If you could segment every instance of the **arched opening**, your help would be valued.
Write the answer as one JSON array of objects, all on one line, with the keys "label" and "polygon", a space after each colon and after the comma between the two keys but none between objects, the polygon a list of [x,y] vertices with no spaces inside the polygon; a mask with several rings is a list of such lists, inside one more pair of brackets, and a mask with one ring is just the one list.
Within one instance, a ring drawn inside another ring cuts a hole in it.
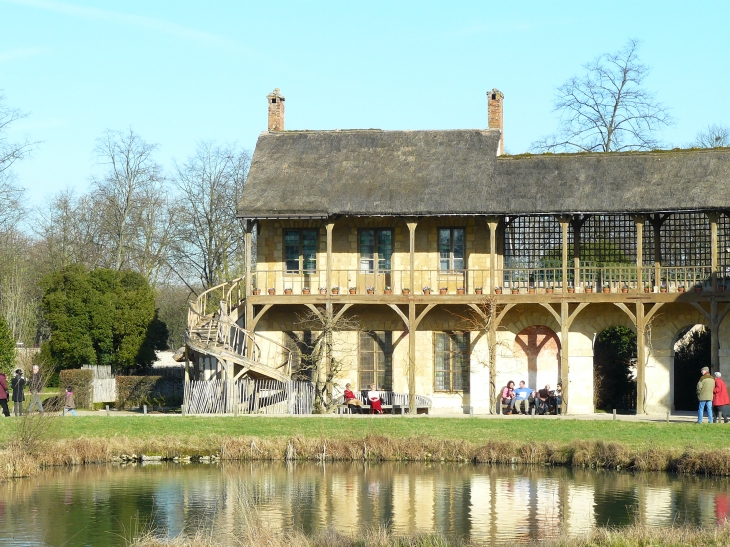
[{"label": "arched opening", "polygon": [[690,411],[697,410],[698,402],[696,392],[696,386],[700,376],[700,369],[705,366],[709,366],[711,361],[711,337],[709,329],[702,325],[698,324],[686,328],[681,331],[673,347],[674,354],[673,365],[673,400],[674,410]]},{"label": "arched opening", "polygon": [[625,326],[611,326],[600,332],[596,337],[594,345],[594,405],[596,409],[607,411],[617,410],[630,411],[636,409],[636,373],[637,343],[635,331]]},{"label": "arched opening", "polygon": [[515,380],[516,383],[523,379],[527,382],[527,387],[535,389],[541,388],[548,384],[554,387],[561,377],[560,362],[561,345],[558,337],[554,331],[548,327],[541,325],[533,325],[522,330],[516,335],[513,350],[517,371],[527,376]]}]

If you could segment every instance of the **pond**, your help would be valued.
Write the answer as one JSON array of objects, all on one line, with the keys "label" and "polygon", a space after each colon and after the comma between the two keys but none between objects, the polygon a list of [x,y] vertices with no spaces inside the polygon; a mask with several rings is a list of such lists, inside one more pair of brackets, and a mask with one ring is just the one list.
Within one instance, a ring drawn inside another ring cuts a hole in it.
[{"label": "pond", "polygon": [[143,522],[172,535],[202,527],[219,533],[234,531],[245,519],[246,507],[255,507],[257,515],[273,529],[299,529],[309,533],[328,528],[349,532],[380,524],[399,534],[436,531],[485,543],[521,542],[565,533],[578,534],[598,525],[623,525],[638,522],[651,526],[666,526],[673,523],[712,526],[724,520],[730,510],[730,479],[670,475],[580,471],[566,469],[444,464],[274,463],[113,465],[50,470],[36,477],[0,484],[0,544],[4,546],[80,546],[121,545]]}]

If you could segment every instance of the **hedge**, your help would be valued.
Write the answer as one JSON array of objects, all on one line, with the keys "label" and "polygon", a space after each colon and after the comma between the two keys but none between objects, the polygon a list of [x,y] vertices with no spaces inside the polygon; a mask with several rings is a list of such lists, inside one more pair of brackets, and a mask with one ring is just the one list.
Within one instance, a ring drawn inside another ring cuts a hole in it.
[{"label": "hedge", "polygon": [[162,380],[162,376],[116,376],[117,398],[116,405],[118,409],[130,408],[134,406],[138,407],[144,404],[149,404],[155,395],[157,384]]},{"label": "hedge", "polygon": [[73,387],[74,399],[76,408],[86,408],[91,409],[93,401],[93,387],[94,371],[90,369],[65,369],[60,372],[59,377],[59,381],[62,392],[69,386]]}]

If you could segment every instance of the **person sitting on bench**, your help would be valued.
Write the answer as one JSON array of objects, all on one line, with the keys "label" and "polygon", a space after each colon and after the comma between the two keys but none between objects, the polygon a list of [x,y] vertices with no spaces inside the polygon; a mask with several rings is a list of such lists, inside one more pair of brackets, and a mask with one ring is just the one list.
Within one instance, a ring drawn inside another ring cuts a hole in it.
[{"label": "person sitting on bench", "polygon": [[515,391],[515,409],[518,414],[520,413],[520,406],[522,405],[523,410],[521,411],[525,414],[529,414],[530,401],[530,397],[534,392],[534,390],[525,386],[525,381],[519,381],[519,387],[513,391]]},{"label": "person sitting on bench", "polygon": [[506,406],[506,414],[511,414],[514,406],[515,400],[515,396],[514,389],[515,385],[513,381],[509,380],[507,384],[502,390],[501,397],[501,403]]},{"label": "person sitting on bench", "polygon": [[357,398],[352,390],[352,387],[350,383],[347,383],[343,394],[344,402],[349,410],[356,413],[361,414],[362,412],[362,405],[361,401]]},{"label": "person sitting on bench", "polygon": [[548,383],[545,387],[537,391],[536,400],[536,409],[538,414],[549,414],[550,409],[551,387]]},{"label": "person sitting on bench", "polygon": [[380,393],[376,389],[376,385],[372,384],[368,393],[368,399],[370,403],[371,413],[376,413],[383,414],[383,412],[380,397]]}]

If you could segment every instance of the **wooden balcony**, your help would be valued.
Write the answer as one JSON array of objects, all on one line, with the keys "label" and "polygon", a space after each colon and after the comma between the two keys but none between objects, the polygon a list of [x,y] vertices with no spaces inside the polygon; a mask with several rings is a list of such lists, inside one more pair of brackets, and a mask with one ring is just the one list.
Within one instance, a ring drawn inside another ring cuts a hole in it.
[{"label": "wooden balcony", "polygon": [[[656,266],[637,267],[622,265],[614,266],[568,268],[516,268],[488,270],[482,269],[452,271],[436,270],[393,270],[378,272],[359,270],[332,270],[328,276],[326,271],[296,272],[277,270],[260,270],[252,273],[252,303],[308,303],[325,302],[331,299],[350,304],[361,304],[381,302],[394,303],[412,301],[451,303],[474,303],[491,294],[507,300],[546,301],[565,299],[580,301],[622,301],[639,297],[656,301],[672,301],[680,298],[690,300],[705,299],[709,296],[730,296],[730,278],[725,276],[726,272],[713,272],[709,266],[666,267]],[[329,276],[331,286],[326,285]]]}]

